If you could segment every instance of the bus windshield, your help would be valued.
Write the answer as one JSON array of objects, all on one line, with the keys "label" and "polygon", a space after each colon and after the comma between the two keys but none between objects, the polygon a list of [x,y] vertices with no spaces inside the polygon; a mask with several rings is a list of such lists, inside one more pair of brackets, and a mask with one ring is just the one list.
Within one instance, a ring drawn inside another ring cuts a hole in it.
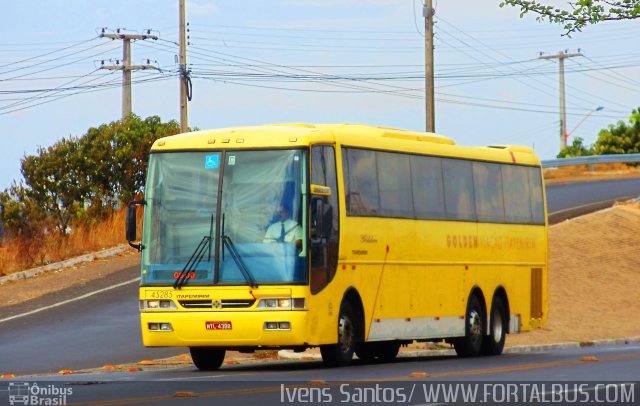
[{"label": "bus windshield", "polygon": [[306,204],[306,152],[299,150],[242,150],[234,151],[176,152],[151,154],[145,197],[146,202],[142,240],[143,247],[141,284],[163,286],[288,284],[307,283],[305,215],[302,209]]}]

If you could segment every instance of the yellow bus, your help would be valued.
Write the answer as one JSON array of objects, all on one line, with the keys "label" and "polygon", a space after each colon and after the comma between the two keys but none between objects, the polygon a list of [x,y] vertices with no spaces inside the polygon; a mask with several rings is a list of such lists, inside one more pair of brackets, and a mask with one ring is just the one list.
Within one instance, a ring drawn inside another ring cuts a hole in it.
[{"label": "yellow bus", "polygon": [[[263,349],[291,349],[299,351],[318,346],[325,364],[333,366],[349,365],[354,355],[365,361],[387,361],[395,358],[401,346],[416,341],[449,342],[460,356],[494,355],[502,352],[506,334],[533,330],[547,319],[547,216],[540,162],[530,148],[519,146],[464,147],[436,134],[349,124],[331,125],[286,124],[199,131],[156,140],[151,150],[144,199],[130,203],[127,220],[127,240],[141,252],[140,310],[143,345],[150,347],[189,347],[194,364],[203,371],[220,368],[227,350],[247,352]],[[142,240],[136,244],[136,208],[144,206]]]}]

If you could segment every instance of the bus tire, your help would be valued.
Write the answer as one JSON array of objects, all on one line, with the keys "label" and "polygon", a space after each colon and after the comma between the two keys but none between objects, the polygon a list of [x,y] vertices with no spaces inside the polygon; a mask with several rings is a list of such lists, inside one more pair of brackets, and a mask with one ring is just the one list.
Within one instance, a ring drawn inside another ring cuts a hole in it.
[{"label": "bus tire", "polygon": [[351,305],[347,300],[341,304],[338,320],[338,342],[335,344],[324,345],[320,346],[321,356],[326,366],[335,367],[347,366],[351,363],[358,339],[358,323]]},{"label": "bus tire", "polygon": [[493,301],[491,308],[491,317],[489,330],[489,334],[484,336],[482,352],[486,355],[498,355],[502,353],[504,347],[506,335],[506,328],[507,324],[504,304],[502,300],[499,296],[496,296]]},{"label": "bus tire", "polygon": [[366,342],[362,342],[357,345],[355,352],[356,356],[361,360],[365,362],[373,362],[376,357],[376,349],[377,343]]},{"label": "bus tire", "polygon": [[389,341],[387,342],[381,342],[378,347],[377,354],[378,360],[382,362],[390,362],[394,360],[397,356],[401,345],[399,341]]},{"label": "bus tire", "polygon": [[190,352],[194,365],[199,369],[205,371],[218,370],[223,363],[225,355],[225,351],[226,350],[214,347],[190,347]]},{"label": "bus tire", "polygon": [[454,340],[453,342],[455,351],[459,357],[473,357],[481,354],[485,328],[483,312],[482,307],[476,295],[471,295],[468,300],[465,318],[465,336]]}]

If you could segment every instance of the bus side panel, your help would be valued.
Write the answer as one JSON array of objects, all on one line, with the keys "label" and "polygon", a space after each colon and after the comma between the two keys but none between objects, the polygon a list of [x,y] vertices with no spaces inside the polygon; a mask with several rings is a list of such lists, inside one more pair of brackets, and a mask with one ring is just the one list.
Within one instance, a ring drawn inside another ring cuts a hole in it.
[{"label": "bus side panel", "polygon": [[[344,223],[341,250],[341,264],[335,279],[318,297],[321,304],[326,297],[332,305],[324,305],[326,315],[332,310],[330,322],[322,324],[320,315],[315,329],[325,335],[327,342],[333,342],[326,332],[336,335],[337,315],[341,298],[348,287],[354,287],[361,296],[364,308],[365,340],[371,341],[397,339],[440,338],[464,335],[463,321],[468,296],[473,288],[480,287],[489,313],[493,294],[501,285],[507,293],[511,315],[517,315],[522,325],[511,331],[530,330],[546,319],[546,232],[543,226],[495,224],[482,224],[466,222],[417,221],[406,219],[390,219],[363,217],[347,217]],[[531,304],[539,303],[543,314],[531,315]],[[532,288],[532,272],[540,274],[538,286]],[[540,296],[537,300],[532,300],[532,294]]]},{"label": "bus side panel", "polygon": [[546,321],[548,309],[547,300],[547,237],[546,228],[542,226],[495,224],[478,224],[478,260],[477,265],[469,276],[469,281],[464,285],[468,290],[475,284],[481,288],[485,297],[488,313],[491,307],[492,296],[497,288],[501,286],[505,289],[510,310],[510,316],[517,316],[522,326],[511,326],[513,331],[528,331],[539,326]]},{"label": "bus side panel", "polygon": [[375,292],[380,276],[380,267],[346,261],[338,263],[338,269],[333,279],[322,291],[309,297],[308,306],[308,343],[311,345],[332,344],[337,342],[337,330],[340,307],[345,294],[351,289],[355,291],[361,299],[363,307],[365,328],[366,332],[375,296]]},{"label": "bus side panel", "polygon": [[[361,217],[348,217],[344,223],[341,250],[345,266],[338,271],[350,273],[363,299],[365,314],[365,339],[372,341],[382,340],[457,336],[464,333],[464,325],[460,318],[464,315],[467,293],[463,288],[465,267],[474,261],[473,238],[476,234],[476,223],[446,223],[447,227],[439,222],[416,221],[409,219],[392,219]],[[455,261],[445,260],[450,250],[455,250]]]}]

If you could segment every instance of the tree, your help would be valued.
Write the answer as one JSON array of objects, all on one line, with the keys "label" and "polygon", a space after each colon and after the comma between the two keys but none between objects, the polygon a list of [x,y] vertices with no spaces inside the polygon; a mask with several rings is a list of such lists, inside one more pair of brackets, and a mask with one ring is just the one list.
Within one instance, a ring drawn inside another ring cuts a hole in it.
[{"label": "tree", "polygon": [[573,140],[572,145],[568,146],[561,150],[557,156],[557,158],[562,158],[577,157],[584,156],[593,155],[592,147],[587,147],[583,145],[584,140],[580,137],[575,137]]},{"label": "tree", "polygon": [[568,2],[570,9],[562,9],[551,5],[547,5],[537,1],[529,0],[505,0],[500,3],[500,7],[509,6],[519,7],[521,12],[520,17],[530,12],[537,14],[537,21],[548,21],[552,23],[562,24],[569,34],[576,31],[581,31],[587,24],[595,24],[603,21],[622,20],[628,20],[640,18],[640,0],[577,0],[574,2]]},{"label": "tree", "polygon": [[594,154],[615,154],[640,153],[640,108],[633,110],[629,120],[629,124],[619,121],[615,126],[611,125],[606,129],[601,130],[594,146]]},{"label": "tree", "polygon": [[565,158],[592,155],[640,153],[640,108],[632,111],[628,124],[620,120],[616,125],[611,124],[605,129],[600,130],[596,142],[591,146],[586,146],[583,144],[584,140],[579,137],[574,138],[572,145],[565,148],[557,155],[557,158]]},{"label": "tree", "polygon": [[0,194],[0,204],[4,209],[2,219],[4,226],[4,233],[6,238],[14,240],[18,239],[24,243],[18,244],[17,249],[20,258],[26,263],[34,263],[44,242],[44,237],[52,225],[44,210],[40,207],[32,200],[28,198],[24,185],[18,184],[14,182],[12,186]]},{"label": "tree", "polygon": [[21,171],[27,187],[23,189],[27,199],[35,203],[44,211],[47,216],[52,218],[57,229],[60,234],[65,234],[70,226],[78,211],[84,204],[85,193],[80,183],[78,173],[78,142],[75,138],[63,139],[47,149],[39,148],[37,155],[25,156],[22,160],[22,166]]},{"label": "tree", "polygon": [[63,139],[48,148],[39,148],[36,154],[23,157],[20,167],[25,183],[15,184],[0,194],[0,203],[5,206],[4,223],[11,235],[31,238],[38,229],[47,232],[57,231],[63,237],[78,221],[87,222],[98,221],[116,207],[125,204],[144,188],[149,150],[155,139],[179,133],[179,124],[174,120],[164,124],[157,115],[143,119],[131,114],[126,119],[91,128],[82,137]]},{"label": "tree", "polygon": [[159,138],[179,133],[179,124],[174,120],[163,124],[159,116],[152,116],[143,120],[135,115],[131,115],[125,119],[89,129],[85,135],[79,139],[79,149],[81,157],[78,161],[78,170],[82,175],[83,191],[87,194],[83,197],[90,202],[90,217],[99,217],[118,203],[126,204],[139,192],[143,190],[146,174],[149,151],[154,141]]},{"label": "tree", "polygon": [[3,219],[6,236],[17,237],[33,240],[38,238],[47,227],[46,222],[46,212],[34,202],[28,198],[24,185],[15,183],[0,194],[0,203],[3,207]]}]

